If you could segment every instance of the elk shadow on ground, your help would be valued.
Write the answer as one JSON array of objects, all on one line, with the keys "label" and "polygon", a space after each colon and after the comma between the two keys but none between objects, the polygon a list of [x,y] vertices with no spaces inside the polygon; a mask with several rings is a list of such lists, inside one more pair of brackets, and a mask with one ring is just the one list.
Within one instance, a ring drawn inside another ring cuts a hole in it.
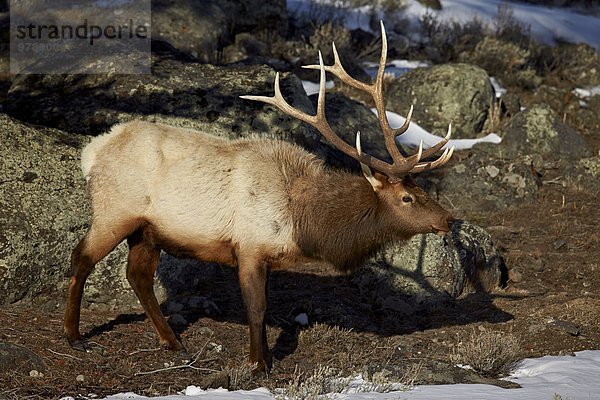
[{"label": "elk shadow on ground", "polygon": [[[404,334],[447,326],[464,325],[476,322],[500,323],[512,319],[512,315],[496,307],[492,301],[494,295],[482,291],[474,276],[470,284],[475,292],[455,299],[431,285],[423,272],[423,255],[418,258],[418,268],[413,272],[406,272],[404,277],[423,287],[423,295],[409,296],[387,279],[378,279],[366,287],[361,284],[364,274],[370,273],[366,267],[352,274],[340,274],[327,265],[305,265],[298,270],[272,271],[269,278],[266,320],[268,325],[280,327],[281,331],[272,350],[275,359],[282,359],[294,352],[297,346],[301,327],[294,319],[300,313],[307,314],[311,325],[316,323],[385,336]],[[185,318],[186,324],[172,324],[174,331],[179,335],[201,318],[208,317],[220,321],[241,324],[247,324],[244,306],[237,277],[237,268],[198,262],[183,262],[165,254],[158,272],[158,278],[167,290],[167,300],[162,304],[166,315],[174,309]],[[189,304],[189,299],[205,299],[200,307],[169,307],[169,303]],[[386,307],[386,299],[393,298],[400,307]]]},{"label": "elk shadow on ground", "polygon": [[[363,273],[369,273],[368,268],[364,267],[353,274],[341,274],[325,264],[304,265],[300,270],[272,271],[269,276],[266,321],[268,325],[279,327],[281,331],[272,350],[274,357],[280,360],[294,353],[298,345],[299,333],[304,328],[294,320],[299,313],[306,313],[311,325],[318,323],[359,332],[388,336],[407,334],[430,329],[481,322],[500,323],[512,319],[512,315],[496,307],[493,303],[494,294],[478,291],[455,299],[430,284],[422,270],[422,256],[418,260],[419,267],[413,272],[406,272],[404,277],[422,286],[424,295],[409,296],[386,279],[376,279],[374,284],[366,288],[360,284]],[[179,336],[202,318],[207,317],[217,321],[247,325],[246,314],[237,276],[237,268],[191,260],[181,260],[164,253],[156,276],[168,293],[166,299],[162,304],[163,313],[169,318],[176,314],[183,318],[169,319],[175,334]],[[120,315],[115,319],[93,329],[84,336],[89,338],[111,330],[118,325],[143,320],[144,314],[129,313]],[[401,306],[390,309],[382,303],[382,294],[387,298],[394,298]],[[478,288],[478,282],[472,280],[471,287]]]}]

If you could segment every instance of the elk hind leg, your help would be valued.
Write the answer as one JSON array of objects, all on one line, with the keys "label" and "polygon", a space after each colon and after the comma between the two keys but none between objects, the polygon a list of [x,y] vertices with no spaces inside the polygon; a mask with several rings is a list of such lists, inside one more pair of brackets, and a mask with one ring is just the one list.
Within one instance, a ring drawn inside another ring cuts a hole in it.
[{"label": "elk hind leg", "polygon": [[80,241],[71,254],[71,275],[68,288],[64,320],[64,331],[70,346],[77,350],[86,351],[86,345],[79,331],[81,302],[86,281],[96,264],[107,255],[136,228],[136,221],[112,225],[94,222],[86,234]]},{"label": "elk hind leg", "polygon": [[171,350],[177,350],[181,351],[185,348],[176,337],[161,311],[153,290],[154,280],[154,275],[159,264],[160,258],[160,249],[154,245],[144,233],[144,229],[139,229],[128,238],[129,252],[127,271],[127,279],[134,290],[147,315],[152,322],[158,334],[161,345]]}]

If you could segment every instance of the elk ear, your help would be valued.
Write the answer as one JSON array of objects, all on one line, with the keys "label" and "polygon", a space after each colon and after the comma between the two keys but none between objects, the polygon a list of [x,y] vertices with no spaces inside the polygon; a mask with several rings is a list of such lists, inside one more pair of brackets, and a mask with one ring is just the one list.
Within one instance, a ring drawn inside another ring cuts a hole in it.
[{"label": "elk ear", "polygon": [[[387,182],[387,178],[381,174],[377,173],[373,174],[369,166],[361,162],[360,163],[361,169],[365,177],[369,182],[373,188],[374,191],[377,191],[383,188],[385,180]],[[362,153],[361,144],[361,140],[360,131],[357,131],[356,138],[356,148],[359,158]]]},{"label": "elk ear", "polygon": [[366,164],[361,163],[361,168],[364,176],[368,180],[372,187],[374,191],[378,191],[383,189],[385,182],[387,182],[387,177],[384,175],[377,172],[373,174],[370,168]]},{"label": "elk ear", "polygon": [[402,180],[402,182],[403,186],[408,187],[416,187],[417,185],[414,180],[410,175],[406,175]]}]

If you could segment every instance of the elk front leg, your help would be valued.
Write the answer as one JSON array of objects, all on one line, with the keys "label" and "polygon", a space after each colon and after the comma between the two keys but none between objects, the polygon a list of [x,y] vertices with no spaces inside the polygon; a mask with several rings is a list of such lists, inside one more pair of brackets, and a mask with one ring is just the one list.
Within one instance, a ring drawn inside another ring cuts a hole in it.
[{"label": "elk front leg", "polygon": [[271,362],[268,347],[266,333],[266,327],[264,319],[266,307],[266,296],[267,270],[266,263],[261,259],[257,257],[246,257],[242,256],[238,257],[239,265],[239,279],[242,294],[246,308],[249,326],[250,340],[250,362],[258,364],[254,373],[266,372],[267,366],[267,361]]},{"label": "elk front leg", "polygon": [[[264,359],[268,367],[271,367],[272,361],[272,356],[268,346],[266,323],[264,315],[263,314],[262,331],[262,350]],[[267,265],[265,269],[265,288],[264,292],[265,304],[265,310],[268,299],[269,272],[269,266]]]}]

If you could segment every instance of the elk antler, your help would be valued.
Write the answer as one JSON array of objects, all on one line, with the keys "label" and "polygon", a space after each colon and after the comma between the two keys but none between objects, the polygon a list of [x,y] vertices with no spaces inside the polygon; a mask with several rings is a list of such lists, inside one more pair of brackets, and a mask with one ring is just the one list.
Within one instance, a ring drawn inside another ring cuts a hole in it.
[{"label": "elk antler", "polygon": [[[313,126],[338,149],[361,163],[361,167],[367,178],[371,181],[367,172],[369,167],[386,175],[391,183],[397,182],[404,176],[412,172],[420,172],[438,167],[446,163],[452,155],[454,148],[446,149],[438,159],[432,162],[421,162],[421,158],[427,158],[441,149],[449,140],[451,133],[451,124],[445,138],[429,149],[422,150],[422,141],[416,154],[408,157],[403,156],[395,142],[396,138],[408,129],[413,109],[412,105],[404,123],[399,129],[392,129],[387,118],[385,107],[385,99],[383,93],[383,79],[387,55],[387,41],[384,25],[381,21],[382,41],[382,51],[375,83],[370,85],[359,81],[348,75],[341,63],[335,44],[333,43],[334,64],[330,66],[324,66],[322,55],[319,51],[319,65],[303,66],[308,69],[320,69],[320,83],[316,115],[312,116],[292,107],[282,96],[279,83],[279,73],[276,74],[274,87],[275,93],[273,97],[261,96],[240,96],[245,99],[264,102],[276,106],[284,112]],[[360,133],[357,133],[357,148],[352,147],[337,135],[328,124],[325,114],[325,71],[332,73],[345,83],[355,88],[369,93],[374,100],[380,125],[383,132],[387,151],[393,160],[391,164],[362,152],[360,148]]]}]

